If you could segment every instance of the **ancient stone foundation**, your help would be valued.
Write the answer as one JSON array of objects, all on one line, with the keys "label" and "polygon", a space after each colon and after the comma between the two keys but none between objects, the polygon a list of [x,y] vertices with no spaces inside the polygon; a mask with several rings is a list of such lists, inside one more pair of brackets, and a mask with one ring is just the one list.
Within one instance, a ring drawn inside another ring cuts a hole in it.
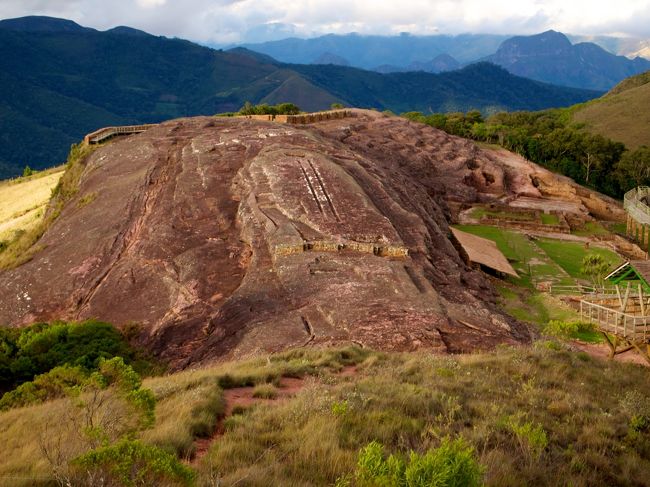
[{"label": "ancient stone foundation", "polygon": [[330,241],[313,241],[300,244],[279,244],[274,247],[274,252],[275,256],[285,256],[309,251],[318,252],[338,252],[346,250],[356,252],[376,255],[382,257],[395,257],[400,258],[408,256],[408,248],[400,245],[379,245],[371,243],[355,242],[342,243]]}]

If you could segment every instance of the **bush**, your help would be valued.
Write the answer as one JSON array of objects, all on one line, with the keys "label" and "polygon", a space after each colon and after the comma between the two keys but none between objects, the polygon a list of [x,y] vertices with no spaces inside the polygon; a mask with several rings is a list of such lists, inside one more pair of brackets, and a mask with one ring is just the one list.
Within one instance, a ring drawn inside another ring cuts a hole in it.
[{"label": "bush", "polygon": [[269,399],[275,399],[277,396],[277,389],[274,385],[270,384],[260,384],[255,387],[252,394],[254,398]]},{"label": "bush", "polygon": [[508,422],[509,429],[513,432],[518,443],[521,451],[530,461],[539,459],[548,445],[548,440],[546,432],[541,425],[530,422],[522,422],[517,418],[510,418]]},{"label": "bush", "polygon": [[[18,400],[17,404],[27,404],[40,395],[36,390],[49,390],[44,397],[49,400],[64,389],[57,387],[52,387],[51,380],[62,381],[69,385],[79,385],[83,379],[81,375],[88,375],[97,370],[101,360],[119,356],[126,361],[146,370],[151,368],[151,364],[145,360],[139,359],[136,352],[116,328],[107,323],[92,320],[79,323],[60,322],[46,323],[38,323],[19,330],[0,327],[0,392],[9,391],[25,383],[23,388],[14,395],[16,400],[20,395],[28,401]],[[31,381],[36,381],[40,383],[27,385]],[[37,394],[28,399],[32,392]],[[57,369],[51,376],[47,374]]]},{"label": "bush", "polygon": [[90,451],[73,460],[71,464],[74,477],[89,485],[118,486],[124,486],[128,487],[141,485],[176,486],[190,486],[194,484],[195,474],[193,470],[183,464],[174,456],[157,447],[147,445],[137,440],[123,439],[112,445],[98,448]]},{"label": "bush", "polygon": [[462,438],[452,441],[445,437],[439,447],[422,454],[411,451],[407,462],[398,456],[391,455],[385,460],[382,444],[373,441],[360,452],[357,466],[356,477],[358,484],[362,486],[370,486],[441,487],[469,487],[481,485],[482,469],[475,457],[473,448],[467,445]]},{"label": "bush", "polygon": [[53,399],[65,396],[72,388],[82,386],[88,378],[88,374],[79,366],[62,365],[54,368],[47,373],[36,376],[33,381],[24,383],[14,390],[3,395],[0,401],[0,410],[4,410],[16,407],[20,407]]},{"label": "bush", "polygon": [[568,322],[556,320],[552,320],[547,323],[544,329],[544,331],[546,334],[562,338],[569,338],[578,333],[580,327],[580,323],[576,321],[572,321]]}]

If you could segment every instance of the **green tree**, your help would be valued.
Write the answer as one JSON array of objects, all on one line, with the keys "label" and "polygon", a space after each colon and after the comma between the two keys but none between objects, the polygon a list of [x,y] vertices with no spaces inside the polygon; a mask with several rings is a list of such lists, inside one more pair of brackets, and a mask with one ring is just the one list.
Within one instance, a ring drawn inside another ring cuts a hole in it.
[{"label": "green tree", "polygon": [[646,146],[642,146],[634,151],[625,152],[616,166],[615,174],[621,187],[624,191],[640,186],[650,184],[650,148]]},{"label": "green tree", "polygon": [[32,175],[33,174],[33,170],[28,166],[30,165],[26,165],[23,171],[23,177],[28,177]]},{"label": "green tree", "polygon": [[595,287],[602,288],[604,283],[604,278],[610,266],[600,254],[590,253],[585,256],[582,262],[581,273],[589,277],[594,285]]}]

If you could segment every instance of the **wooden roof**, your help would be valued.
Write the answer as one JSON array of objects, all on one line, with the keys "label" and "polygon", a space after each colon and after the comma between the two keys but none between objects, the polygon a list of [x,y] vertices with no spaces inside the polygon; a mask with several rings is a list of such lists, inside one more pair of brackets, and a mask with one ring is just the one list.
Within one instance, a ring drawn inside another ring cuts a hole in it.
[{"label": "wooden roof", "polygon": [[616,284],[624,280],[641,280],[646,288],[650,289],[650,261],[646,260],[635,260],[626,262],[618,267],[604,278]]},{"label": "wooden roof", "polygon": [[502,273],[516,277],[519,277],[504,255],[498,248],[494,241],[480,237],[452,228],[451,230],[454,237],[458,242],[467,254],[470,262],[477,263]]}]

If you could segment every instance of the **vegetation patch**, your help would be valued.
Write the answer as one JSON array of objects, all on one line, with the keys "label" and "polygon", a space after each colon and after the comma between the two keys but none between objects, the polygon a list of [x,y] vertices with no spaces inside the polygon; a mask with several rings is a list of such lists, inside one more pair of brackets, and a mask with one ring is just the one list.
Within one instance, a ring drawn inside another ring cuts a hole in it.
[{"label": "vegetation patch", "polygon": [[52,191],[52,196],[47,207],[43,218],[36,224],[17,234],[0,249],[0,270],[16,267],[30,260],[40,247],[36,244],[45,232],[58,217],[65,206],[78,192],[80,178],[85,168],[86,158],[95,150],[96,146],[88,146],[81,144],[75,144],[71,148],[66,165],[66,170]]},{"label": "vegetation patch", "polygon": [[[108,394],[114,412],[132,410],[126,417],[134,419],[114,430],[94,447],[84,438],[85,451],[72,452],[70,465],[59,473],[75,474],[74,466],[84,467],[84,475],[98,474],[125,482],[140,478],[162,485],[182,485],[191,478],[199,485],[387,485],[376,481],[389,475],[401,479],[399,485],[471,485],[480,482],[488,486],[543,485],[622,485],[622,479],[646,478],[650,471],[650,440],[647,427],[650,381],[646,368],[631,364],[584,359],[555,342],[527,349],[505,347],[493,353],[449,357],[424,353],[384,354],[362,349],[301,350],[144,380],[142,384],[121,364],[99,370],[103,379],[77,396],[88,409],[90,393]],[[219,409],[207,406],[206,395],[212,391],[218,398],[220,376],[251,377],[256,384],[266,384],[269,377],[299,369],[321,377],[284,401],[259,404],[229,418],[224,432],[196,465],[196,477],[176,464],[189,451],[175,448],[178,435],[191,435],[198,407],[219,415]],[[70,433],[67,423],[61,420],[76,404],[63,399],[0,413],[0,440],[13,455],[0,457],[0,479],[9,476],[27,478],[21,485],[33,485],[32,478],[54,479],[51,466],[39,449],[46,430],[52,439]],[[123,392],[145,390],[140,401],[130,404]],[[335,373],[344,366],[356,364],[356,375],[343,377]],[[151,422],[151,397],[155,398],[155,420]],[[446,479],[433,484],[431,478]]]},{"label": "vegetation patch", "polygon": [[0,400],[0,409],[24,406],[64,396],[69,392],[82,386],[90,380],[102,360],[120,356],[142,373],[150,373],[156,370],[156,366],[139,352],[131,347],[123,335],[110,324],[92,320],[79,323],[60,322],[46,323],[38,323],[25,328],[8,328],[0,327],[0,391],[5,393]]}]

